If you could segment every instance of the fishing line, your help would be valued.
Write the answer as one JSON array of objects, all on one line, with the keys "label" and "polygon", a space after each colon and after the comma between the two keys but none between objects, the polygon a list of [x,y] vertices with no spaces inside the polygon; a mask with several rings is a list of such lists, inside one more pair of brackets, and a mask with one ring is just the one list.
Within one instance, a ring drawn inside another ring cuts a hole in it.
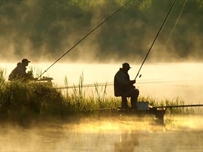
[{"label": "fishing line", "polygon": [[[167,19],[175,4],[177,0],[174,0],[174,1],[166,16],[160,28],[159,29],[159,30],[152,43],[143,61],[139,69],[135,78],[135,81],[138,76],[141,70],[141,69],[145,62],[153,46],[161,31]],[[140,76],[141,78],[141,75]]]},{"label": "fishing line", "polygon": [[86,38],[98,28],[103,24],[117,13],[120,11],[129,4],[132,0],[130,0],[126,3],[112,14],[98,25],[87,34],[74,45],[60,57],[47,68],[40,76],[37,77],[39,78],[45,73],[55,64],[61,59],[68,53],[73,49]]},{"label": "fishing line", "polygon": [[[98,87],[102,87],[111,86],[115,84],[112,82],[107,82],[105,83],[101,83],[89,84],[85,84],[75,85],[62,87],[58,87],[55,89],[70,89],[81,88],[96,87],[94,88]],[[164,80],[142,80],[144,81],[140,81],[136,84],[145,84],[160,83],[158,84],[165,83],[179,83],[186,82],[197,81],[195,80],[166,80],[168,81]]]},{"label": "fishing line", "polygon": [[185,3],[184,3],[182,8],[176,21],[170,34],[168,39],[167,40],[167,41],[164,47],[159,56],[159,59],[162,55],[163,51],[165,51],[168,44],[175,29],[177,24],[178,24],[178,22],[181,16],[187,2],[187,0],[185,0]]}]

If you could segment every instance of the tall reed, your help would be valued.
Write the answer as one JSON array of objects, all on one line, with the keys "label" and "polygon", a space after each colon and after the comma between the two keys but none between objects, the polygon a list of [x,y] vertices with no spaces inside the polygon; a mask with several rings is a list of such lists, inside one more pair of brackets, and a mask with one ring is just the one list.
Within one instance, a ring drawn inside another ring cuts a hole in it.
[{"label": "tall reed", "polygon": [[[120,106],[121,100],[120,98],[111,97],[107,97],[106,94],[107,85],[100,86],[95,82],[94,89],[91,95],[86,95],[87,90],[84,86],[84,79],[83,75],[80,76],[79,81],[78,87],[74,86],[71,92],[67,90],[65,94],[57,88],[46,84],[47,83],[33,82],[29,82],[25,83],[20,81],[7,82],[5,78],[4,71],[0,69],[0,120],[3,121],[23,122],[28,122],[34,119],[49,118],[65,118],[74,116],[75,114],[86,113],[93,113],[102,109],[115,109]],[[139,96],[139,101],[149,101],[149,104],[153,106],[170,105],[180,105],[185,103],[178,99],[174,101],[165,100],[161,101],[156,100],[152,98]],[[189,108],[175,108],[167,110],[171,114],[190,113],[201,112],[200,110]],[[68,85],[68,80],[69,79],[65,78],[64,82],[67,87]]]}]

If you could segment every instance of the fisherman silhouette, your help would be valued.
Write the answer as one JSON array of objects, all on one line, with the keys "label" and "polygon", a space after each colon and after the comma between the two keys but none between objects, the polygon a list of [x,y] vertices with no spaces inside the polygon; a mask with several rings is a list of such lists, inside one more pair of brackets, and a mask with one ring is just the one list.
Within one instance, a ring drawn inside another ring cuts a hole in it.
[{"label": "fisherman silhouette", "polygon": [[137,99],[139,95],[139,90],[134,87],[136,86],[132,85],[137,82],[134,80],[130,80],[130,75],[129,77],[128,71],[129,71],[131,67],[130,67],[129,63],[126,62],[122,64],[122,68],[120,68],[118,72],[115,74],[114,79],[114,95],[117,97],[121,96],[122,98],[121,108],[124,109],[128,109],[129,107],[127,101],[127,97],[130,97],[131,103],[131,108],[136,109],[137,109],[136,102],[137,104]]},{"label": "fisherman silhouette", "polygon": [[22,81],[35,80],[35,77],[34,79],[32,73],[30,70],[27,74],[26,69],[28,68],[26,68],[31,61],[30,61],[27,59],[22,59],[22,61],[17,63],[17,65],[12,71],[9,76],[8,80],[11,81],[18,80]]}]

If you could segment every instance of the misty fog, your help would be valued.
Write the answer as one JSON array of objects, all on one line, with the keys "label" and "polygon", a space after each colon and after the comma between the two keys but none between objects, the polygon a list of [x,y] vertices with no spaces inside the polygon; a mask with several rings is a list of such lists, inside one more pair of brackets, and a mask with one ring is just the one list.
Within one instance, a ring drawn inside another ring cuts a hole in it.
[{"label": "misty fog", "polygon": [[[158,63],[154,64],[150,63],[146,63],[142,68],[140,72],[141,77],[137,77],[135,86],[140,90],[140,96],[145,97],[150,97],[158,101],[167,99],[173,101],[177,100],[175,99],[183,100],[185,104],[198,104],[203,102],[203,96],[202,92],[203,86],[202,78],[203,76],[203,72],[201,69],[203,65],[202,63],[187,62],[185,63]],[[122,67],[121,63],[98,64],[98,63],[91,64],[87,63],[72,63],[64,64],[58,63],[46,72],[42,76],[52,77],[53,86],[58,88],[62,87],[69,87],[68,91],[70,92],[74,90],[73,88],[78,86],[81,82],[82,77],[82,84],[86,95],[92,95],[96,94],[95,89],[97,83],[99,87],[99,93],[102,95],[105,87],[103,86],[107,85],[106,90],[105,97],[114,97],[113,86],[113,81],[115,73]],[[28,67],[28,70],[33,70],[34,77],[38,77],[42,73],[52,64],[50,63],[36,63],[32,60]],[[16,63],[1,63],[1,68],[5,69],[5,77],[8,81],[8,75],[16,65]],[[134,80],[140,66],[140,64],[130,63],[131,67],[132,67],[129,71],[130,78]],[[67,85],[65,79],[67,79]],[[67,89],[63,89],[64,92]]]},{"label": "misty fog", "polygon": [[[0,56],[1,61],[14,62],[24,57],[30,58],[34,61],[39,62],[45,61],[54,62],[98,25],[127,2],[127,0],[113,1],[104,0],[94,1],[81,1],[76,2],[72,0],[57,1],[53,0],[45,0],[41,1],[25,0],[5,1],[1,0],[0,3],[0,33],[1,31],[0,40],[1,53]],[[107,63],[111,61],[119,61],[126,60],[139,63],[143,60],[163,21],[172,3],[168,0],[150,1],[146,0],[142,1],[133,0],[129,4],[87,37],[59,61],[64,63],[71,62],[100,62]],[[147,60],[150,61],[163,62],[195,60],[201,61],[202,51],[202,12],[203,10],[201,1],[189,0],[187,1],[177,1]]]},{"label": "misty fog", "polygon": [[[79,41],[93,29],[127,2],[127,0],[84,0],[80,1],[74,0],[0,0],[0,68],[4,69],[6,80],[11,71],[22,58],[28,58],[31,62],[27,70],[34,70],[34,76],[37,77],[53,64],[53,65],[43,76],[53,77],[53,82],[55,87],[64,87],[64,78],[67,77],[69,86],[77,85],[81,76],[84,76],[84,84],[107,83],[107,96],[113,96],[113,77],[123,62],[129,62],[132,68],[129,72],[131,79],[134,79],[172,3],[172,0],[158,0],[154,1],[150,0],[132,0],[127,6],[106,22],[82,41]],[[109,119],[100,117],[95,120],[81,120],[74,123],[66,122],[45,122],[41,124],[37,123],[30,124],[30,128],[22,128],[13,124],[1,124],[0,133],[0,151],[88,151],[105,151],[114,152],[119,151],[120,145],[125,144],[129,151],[160,151],[164,152],[195,151],[202,151],[203,148],[202,143],[202,116],[187,115],[177,116],[165,115],[166,126],[156,126],[151,116],[146,121],[142,119],[133,117],[132,120],[124,119],[123,115],[119,114],[114,118]],[[156,100],[164,99],[175,100],[178,98],[186,103],[193,104],[198,104],[203,102],[203,84],[202,80],[203,74],[202,68],[203,28],[203,2],[200,0],[182,0],[177,1],[150,53],[140,73],[142,76],[137,79],[136,87],[140,90],[140,95],[145,97],[149,96]],[[92,93],[91,87],[84,88]],[[79,42],[70,52],[66,52]]]},{"label": "misty fog", "polygon": [[202,140],[203,135],[201,129],[202,128],[201,117],[195,116],[185,116],[165,118],[171,120],[171,123],[165,126],[158,126],[143,119],[145,118],[139,119],[134,117],[132,118],[127,117],[125,121],[122,115],[121,118],[108,118],[100,117],[100,120],[85,119],[75,123],[62,123],[60,122],[56,123],[52,122],[39,124],[25,129],[17,126],[8,125],[6,126],[1,126],[0,131],[1,135],[0,140],[1,142],[0,147],[0,151],[14,151],[18,152],[27,151],[33,151],[46,152],[44,151],[55,152],[94,152],[96,151],[101,152],[149,152],[154,151],[159,152],[178,152],[182,151],[186,152],[193,151],[201,151],[203,147]]},{"label": "misty fog", "polygon": [[[112,83],[114,74],[120,67],[123,62],[129,62],[134,68],[130,72],[131,78],[134,78],[150,47],[172,3],[171,1],[150,1],[146,0],[141,2],[134,0],[130,2],[127,6],[116,14],[83,40],[69,52],[66,52],[76,44],[93,29],[127,2],[128,1],[90,1],[74,2],[73,0],[67,1],[63,1],[45,0],[41,1],[25,0],[18,0],[14,1],[1,1],[0,6],[1,44],[1,52],[0,56],[1,60],[1,67],[6,69],[6,77],[20,60],[25,57],[32,61],[28,68],[32,67],[36,77],[46,71],[43,76],[49,76],[54,78],[53,82],[60,86],[64,86],[64,78],[67,77],[69,86],[77,85],[81,76],[84,75],[84,84],[105,83]],[[142,77],[138,79],[136,86],[140,89],[142,96],[152,96],[155,98],[170,98],[174,99],[179,98],[189,102],[202,102],[201,90],[202,86],[201,80],[202,76],[201,68],[202,46],[201,42],[203,33],[202,28],[202,3],[199,1],[189,0],[187,1],[177,1],[168,18],[141,70]],[[107,95],[113,96],[113,89],[111,84],[108,88]]]}]

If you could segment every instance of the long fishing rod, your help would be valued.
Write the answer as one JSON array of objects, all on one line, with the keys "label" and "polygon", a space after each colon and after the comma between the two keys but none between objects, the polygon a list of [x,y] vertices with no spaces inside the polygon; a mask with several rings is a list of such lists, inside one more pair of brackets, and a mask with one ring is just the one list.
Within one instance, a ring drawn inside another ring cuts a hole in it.
[{"label": "long fishing rod", "polygon": [[161,31],[168,17],[174,6],[176,2],[176,0],[174,0],[174,1],[166,16],[160,28],[159,29],[159,30],[154,39],[145,57],[139,69],[135,78],[135,81],[138,76],[141,70],[141,69],[145,62],[149,54],[150,53],[153,46]]},{"label": "long fishing rod", "polygon": [[132,0],[130,0],[126,3],[112,14],[98,25],[87,34],[74,45],[68,50],[60,57],[47,68],[40,76],[37,77],[39,78],[45,73],[55,64],[61,59],[68,53],[73,49],[86,38],[98,28],[103,24],[117,13],[120,11],[129,4]]},{"label": "long fishing rod", "polygon": [[161,57],[163,52],[165,51],[167,46],[169,42],[176,27],[180,18],[185,7],[187,2],[187,0],[185,0],[185,1],[181,10],[178,16],[178,18],[177,18],[172,30],[168,38],[164,47],[159,55],[159,59]]},{"label": "long fishing rod", "polygon": [[179,108],[190,107],[194,107],[203,106],[203,104],[193,104],[191,105],[178,105],[164,106],[158,106],[153,108]]},{"label": "long fishing rod", "polygon": [[[102,87],[111,86],[115,83],[112,82],[108,82],[104,83],[94,83],[90,84],[74,85],[62,87],[58,87],[55,89],[68,89],[83,88],[98,87]],[[192,80],[171,80],[167,81],[161,80],[154,80],[152,81],[149,80],[145,81],[140,81],[136,84],[144,84],[159,83],[177,83],[175,84],[179,83],[191,81],[194,81]]]}]

